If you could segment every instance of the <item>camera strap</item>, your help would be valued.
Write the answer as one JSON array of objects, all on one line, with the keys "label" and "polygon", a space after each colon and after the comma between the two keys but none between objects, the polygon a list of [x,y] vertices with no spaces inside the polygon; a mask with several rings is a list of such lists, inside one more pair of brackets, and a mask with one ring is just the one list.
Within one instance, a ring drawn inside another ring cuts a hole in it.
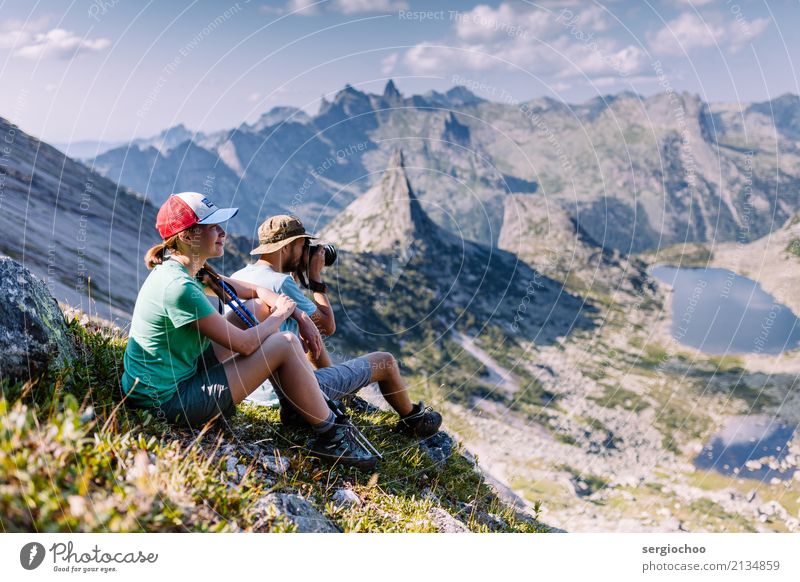
[{"label": "camera strap", "polygon": [[[306,272],[304,272],[302,266],[294,272],[297,282],[305,289],[309,288],[308,280]],[[311,254],[309,239],[305,239],[304,244],[304,248],[303,253],[308,255],[308,259],[306,262],[306,271],[309,267],[310,259],[311,259],[310,252]]]}]

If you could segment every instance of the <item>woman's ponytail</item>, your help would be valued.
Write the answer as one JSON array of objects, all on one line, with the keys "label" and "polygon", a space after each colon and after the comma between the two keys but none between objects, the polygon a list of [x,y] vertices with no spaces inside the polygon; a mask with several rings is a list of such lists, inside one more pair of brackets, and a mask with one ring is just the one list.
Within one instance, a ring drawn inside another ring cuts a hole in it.
[{"label": "woman's ponytail", "polygon": [[163,263],[165,259],[164,253],[168,249],[173,250],[177,248],[178,235],[174,235],[173,236],[150,248],[145,255],[144,262],[148,269],[152,270],[155,266]]}]

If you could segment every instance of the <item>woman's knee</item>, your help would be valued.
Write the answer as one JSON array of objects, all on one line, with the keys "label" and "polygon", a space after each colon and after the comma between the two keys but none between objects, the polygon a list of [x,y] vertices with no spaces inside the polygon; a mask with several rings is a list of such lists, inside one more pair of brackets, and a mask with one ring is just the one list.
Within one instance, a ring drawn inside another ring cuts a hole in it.
[{"label": "woman's knee", "polygon": [[271,353],[283,352],[290,348],[290,342],[280,333],[275,333],[266,338],[262,343],[259,350],[264,354]]},{"label": "woman's knee", "polygon": [[286,342],[290,345],[294,347],[298,347],[301,345],[299,339],[297,335],[291,332],[280,332],[280,334]]},{"label": "woman's knee", "polygon": [[270,335],[262,344],[262,351],[276,351],[287,352],[293,350],[300,345],[299,341],[295,335],[289,332],[281,332]]}]

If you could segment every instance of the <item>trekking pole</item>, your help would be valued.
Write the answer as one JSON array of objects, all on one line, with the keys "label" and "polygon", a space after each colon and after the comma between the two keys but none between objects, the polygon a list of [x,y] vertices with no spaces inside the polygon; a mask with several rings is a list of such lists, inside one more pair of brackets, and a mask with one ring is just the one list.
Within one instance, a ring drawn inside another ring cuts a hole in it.
[{"label": "trekking pole", "polygon": [[350,425],[354,430],[354,435],[358,443],[365,449],[376,456],[380,461],[383,458],[381,454],[374,446],[352,422],[349,417],[341,407],[333,400],[323,394],[329,407],[338,418],[342,418],[346,424]]},{"label": "trekking pole", "polygon": [[258,320],[247,308],[230,285],[221,278],[219,274],[208,265],[204,265],[198,273],[198,278],[202,280],[203,276],[207,274],[209,285],[217,296],[233,310],[248,327],[253,327],[258,324]]},{"label": "trekking pole", "polygon": [[[198,278],[202,280],[204,275],[208,276],[209,285],[216,295],[233,310],[248,327],[254,327],[259,323],[257,319],[244,304],[230,285],[221,278],[219,274],[208,265],[204,265],[198,273]],[[350,419],[343,409],[333,400],[323,393],[323,397],[331,411],[347,425],[353,429],[355,438],[359,445],[370,453],[375,455],[378,459],[382,460],[382,455]]]}]

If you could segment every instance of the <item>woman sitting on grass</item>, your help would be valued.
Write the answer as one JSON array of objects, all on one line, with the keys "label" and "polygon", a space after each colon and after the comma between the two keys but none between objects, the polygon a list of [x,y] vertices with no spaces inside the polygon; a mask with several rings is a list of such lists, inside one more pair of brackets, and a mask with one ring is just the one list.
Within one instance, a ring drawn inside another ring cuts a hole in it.
[{"label": "woman sitting on grass", "polygon": [[223,278],[243,300],[250,299],[251,311],[270,312],[269,316],[255,327],[245,329],[232,312],[227,318],[217,312],[207,298],[207,287],[195,278],[208,259],[222,256],[225,233],[220,224],[236,215],[238,208],[219,209],[200,193],[186,192],[171,196],[159,209],[156,226],[164,241],[147,251],[145,262],[151,272],[143,284],[137,297],[124,359],[124,372],[121,383],[126,405],[147,409],[167,421],[197,427],[221,415],[228,418],[235,411],[235,407],[269,377],[276,381],[277,387],[312,426],[315,435],[310,444],[312,452],[323,459],[368,469],[375,466],[377,459],[357,443],[347,425],[339,423],[327,404],[297,335],[279,332],[280,325],[289,317],[297,319],[302,340],[315,357],[321,349],[321,338],[313,322],[289,297],[241,281]]}]

